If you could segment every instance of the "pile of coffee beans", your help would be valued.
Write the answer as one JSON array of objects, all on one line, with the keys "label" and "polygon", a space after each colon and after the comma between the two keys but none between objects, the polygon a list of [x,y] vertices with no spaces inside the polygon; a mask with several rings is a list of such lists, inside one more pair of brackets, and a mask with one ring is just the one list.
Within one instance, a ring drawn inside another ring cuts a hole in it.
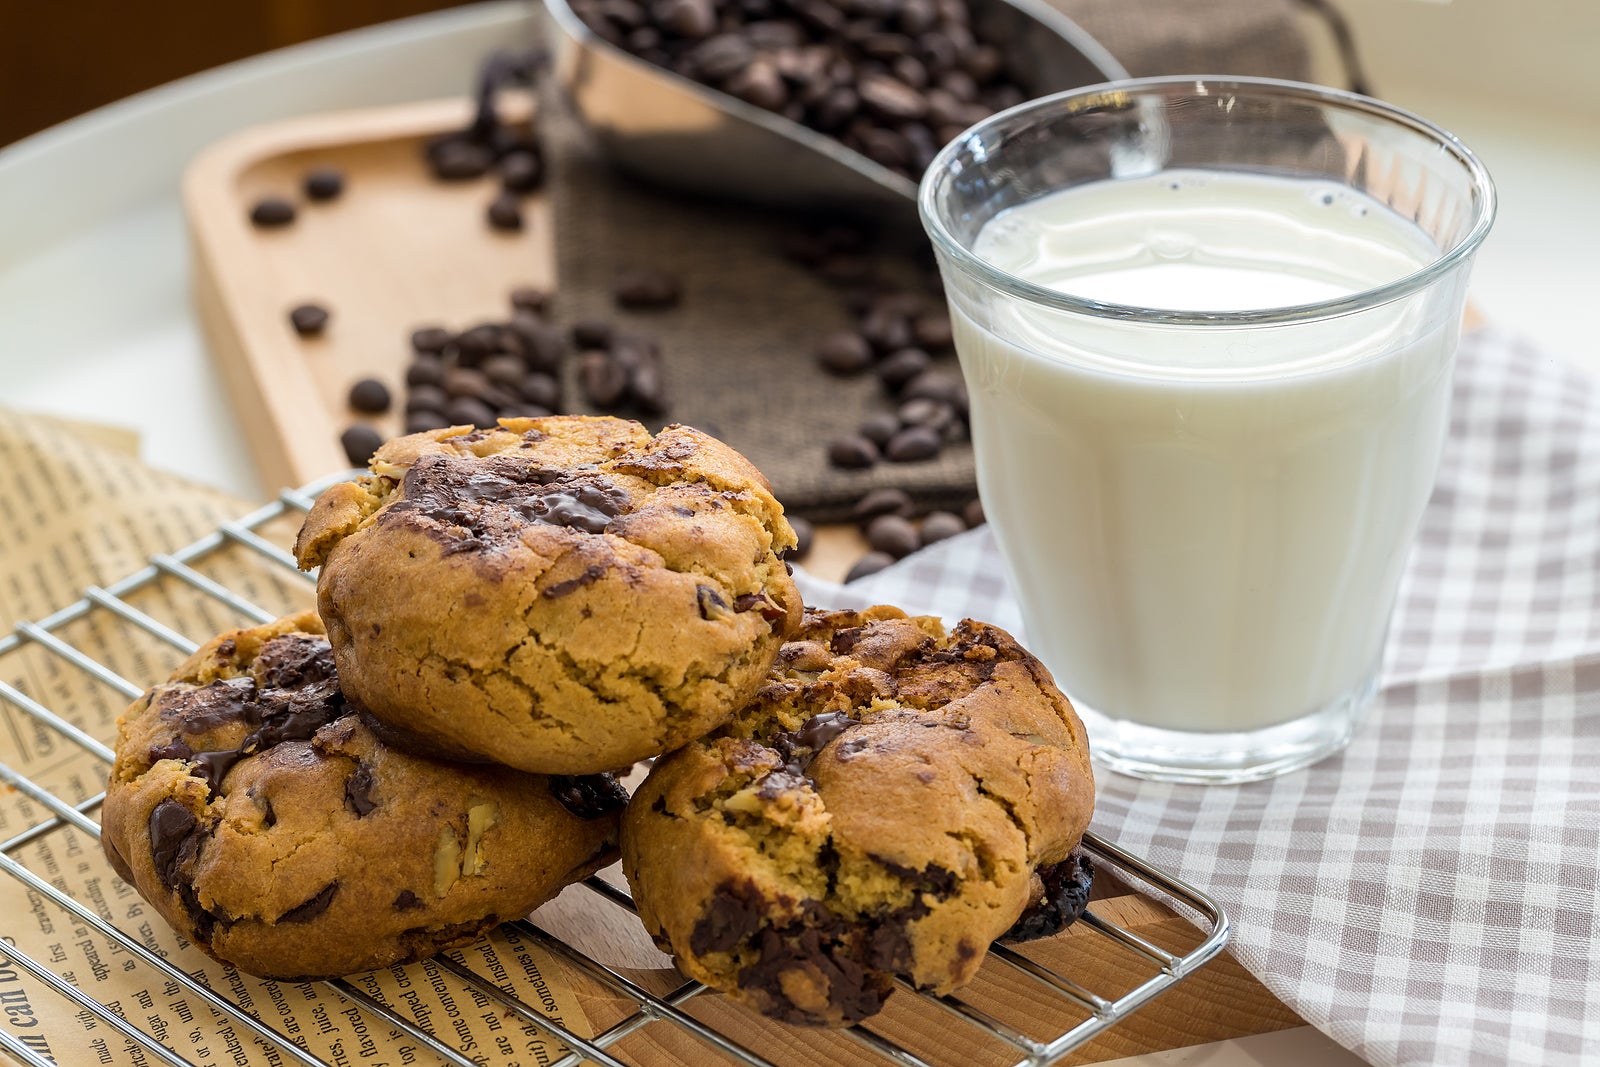
[{"label": "pile of coffee beans", "polygon": [[922,517],[920,523],[913,521],[915,510],[911,497],[901,489],[886,488],[871,491],[862,497],[852,509],[852,516],[872,549],[853,565],[844,581],[849,582],[879,571],[919,549],[983,524],[985,520],[980,502],[975,498],[961,512],[933,511]]},{"label": "pile of coffee beans", "polygon": [[967,0],[573,0],[573,10],[597,35],[651,63],[720,90],[834,138],[888,168],[914,180],[921,176],[939,147],[979,120],[1028,98],[1006,69],[1000,47],[977,37]]}]

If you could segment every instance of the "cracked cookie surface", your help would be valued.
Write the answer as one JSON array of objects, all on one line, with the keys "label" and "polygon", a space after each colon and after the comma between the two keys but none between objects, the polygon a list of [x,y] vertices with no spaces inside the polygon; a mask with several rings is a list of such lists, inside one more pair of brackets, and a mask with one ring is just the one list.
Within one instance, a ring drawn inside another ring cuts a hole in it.
[{"label": "cracked cookie surface", "polygon": [[394,750],[380,741],[340,693],[332,652],[315,615],[309,612],[214,638],[119,717],[117,753],[102,812],[102,843],[112,864],[182,935],[216,957],[259,976],[288,979],[343,975],[424,957],[470,941],[499,921],[519,917],[613,859],[624,792],[609,776],[563,780],[497,767],[436,762]]},{"label": "cracked cookie surface", "polygon": [[377,451],[367,478],[329,488],[308,515],[295,548],[301,567],[320,566],[319,603],[347,692],[384,723],[456,754],[471,753],[529,771],[579,774],[618,768],[678,746],[724,722],[759,687],[783,639],[801,617],[800,597],[778,555],[796,541],[761,473],[735,451],[694,429],[671,425],[653,437],[638,423],[612,418],[503,419],[499,430],[446,429],[392,440]]},{"label": "cracked cookie surface", "polygon": [[862,612],[807,612],[798,638],[784,645],[768,680],[750,705],[725,727],[658,760],[624,815],[622,863],[646,928],[687,974],[766,1014],[791,1023],[840,1026],[877,1012],[898,976],[925,990],[946,993],[973,978],[992,939],[1054,933],[1081,912],[1089,871],[1075,849],[1091,817],[1094,791],[1084,728],[1044,667],[1002,630],[967,620],[947,635],[938,621],[879,606]]}]

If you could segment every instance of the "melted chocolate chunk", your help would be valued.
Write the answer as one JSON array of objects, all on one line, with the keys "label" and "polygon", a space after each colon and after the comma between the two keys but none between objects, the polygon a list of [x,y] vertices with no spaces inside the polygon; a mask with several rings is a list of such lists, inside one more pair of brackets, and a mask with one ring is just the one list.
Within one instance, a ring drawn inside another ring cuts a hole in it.
[{"label": "melted chocolate chunk", "polygon": [[718,888],[691,932],[689,949],[697,955],[730,951],[761,928],[762,915],[760,894],[753,886],[725,884]]},{"label": "melted chocolate chunk", "polygon": [[326,886],[310,899],[290,909],[278,917],[277,922],[281,924],[303,924],[311,921],[326,911],[339,887],[339,881],[334,881]]},{"label": "melted chocolate chunk", "polygon": [[468,537],[447,533],[453,551],[478,550],[515,541],[521,529],[534,524],[566,527],[593,534],[602,533],[613,519],[628,512],[632,501],[626,489],[598,471],[559,472],[537,467],[514,455],[496,455],[483,458],[436,453],[423,456],[407,472],[403,481],[404,499],[384,510],[385,517],[421,516],[443,526],[466,529]]},{"label": "melted chocolate chunk", "polygon": [[269,690],[262,695],[263,714],[260,727],[241,743],[240,752],[253,754],[284,742],[309,740],[322,728],[345,714],[344,699],[335,682],[330,680],[304,685],[294,690],[282,689]]},{"label": "melted chocolate chunk", "polygon": [[285,634],[271,639],[262,646],[256,657],[254,670],[263,688],[283,688],[318,682],[331,682],[335,677],[335,664],[331,646],[325,638],[303,634]]},{"label": "melted chocolate chunk", "polygon": [[1087,905],[1092,885],[1094,867],[1086,855],[1075,853],[1062,862],[1051,866],[1039,868],[1037,872],[1044,885],[1044,898],[1031,904],[1001,939],[1009,941],[1023,941],[1054,935],[1069,926],[1080,917]]},{"label": "melted chocolate chunk", "polygon": [[941,901],[949,898],[954,892],[959,880],[955,873],[937,864],[933,864],[921,870],[903,866],[873,853],[871,858],[880,864],[892,874],[911,885],[916,891],[929,893]]},{"label": "melted chocolate chunk", "polygon": [[787,612],[764,593],[758,594],[743,594],[737,597],[734,602],[734,610],[740,613],[755,610],[766,620],[770,622],[786,618]]},{"label": "melted chocolate chunk", "polygon": [[397,911],[417,910],[424,906],[422,900],[409,889],[403,889],[396,897],[393,902],[393,908]]},{"label": "melted chocolate chunk", "polygon": [[541,596],[548,599],[558,599],[597,581],[607,573],[608,568],[602,564],[589,565],[579,576],[553,584],[542,591]]},{"label": "melted chocolate chunk", "polygon": [[592,820],[623,810],[628,802],[628,793],[611,773],[579,776],[551,776],[549,786],[553,796],[571,814],[581,819]]},{"label": "melted chocolate chunk", "polygon": [[848,926],[833,918],[833,929],[826,931],[810,927],[762,930],[758,939],[759,960],[739,972],[739,985],[767,992],[776,1018],[789,1023],[814,1023],[819,1021],[809,1012],[793,1004],[783,990],[783,976],[790,970],[813,972],[827,982],[829,1002],[847,1023],[853,1023],[879,1012],[893,985],[889,974],[868,972],[845,951],[841,940],[850,936]]},{"label": "melted chocolate chunk", "polygon": [[200,734],[239,721],[251,726],[259,721],[259,709],[255,704],[256,684],[249,676],[215,681],[199,688],[184,690],[170,690],[161,697],[161,714],[164,719],[178,721],[179,729],[186,734]]},{"label": "melted chocolate chunk", "polygon": [[180,878],[180,865],[185,856],[185,845],[189,844],[198,824],[194,814],[176,800],[166,799],[155,805],[149,817],[148,829],[154,866],[161,883],[169,889],[176,888]]},{"label": "melted chocolate chunk", "polygon": [[152,764],[163,759],[171,759],[186,760],[193,755],[193,751],[189,744],[180,738],[175,738],[166,744],[157,746],[153,746],[149,749],[148,757]]},{"label": "melted chocolate chunk", "polygon": [[702,618],[708,620],[714,620],[731,614],[731,610],[728,604],[718,592],[710,586],[698,585],[696,589],[696,596],[699,612]]},{"label": "melted chocolate chunk", "polygon": [[220,783],[229,771],[243,756],[242,750],[229,750],[209,751],[196,754],[191,759],[190,776],[204,779],[211,793],[216,795],[220,790]]},{"label": "melted chocolate chunk", "polygon": [[806,775],[811,764],[824,748],[850,727],[861,725],[860,721],[852,718],[844,711],[822,712],[807,720],[797,731],[780,733],[773,739],[772,746],[785,760],[784,773],[800,776]]},{"label": "melted chocolate chunk", "polygon": [[361,763],[346,781],[344,794],[347,806],[359,817],[363,817],[374,809],[377,805],[371,794],[375,783],[371,768],[366,763]]}]

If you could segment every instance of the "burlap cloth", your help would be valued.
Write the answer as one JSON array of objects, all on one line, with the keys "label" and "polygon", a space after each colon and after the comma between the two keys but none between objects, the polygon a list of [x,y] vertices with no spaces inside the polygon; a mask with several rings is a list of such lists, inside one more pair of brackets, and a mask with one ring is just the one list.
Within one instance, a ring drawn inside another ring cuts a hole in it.
[{"label": "burlap cloth", "polygon": [[[854,324],[838,290],[783,256],[782,241],[801,221],[773,212],[658,190],[608,169],[557,100],[547,105],[546,138],[551,152],[563,318],[608,318],[661,339],[672,420],[709,428],[748,456],[769,478],[788,509],[819,521],[839,520],[866,490],[883,486],[904,487],[926,508],[959,507],[976,495],[970,444],[951,444],[935,460],[850,471],[830,467],[825,453],[829,440],[854,431],[868,413],[889,409],[885,396],[874,376],[843,379],[821,373],[812,352],[824,333]],[[1054,0],[1137,76],[1186,73],[1253,75],[1305,80],[1310,64],[1294,0]],[[685,289],[684,306],[671,313],[620,313],[612,306],[611,288],[620,268],[652,265],[681,275]],[[878,257],[907,270],[913,255],[885,248]],[[958,374],[953,356],[946,354],[934,365]]]}]

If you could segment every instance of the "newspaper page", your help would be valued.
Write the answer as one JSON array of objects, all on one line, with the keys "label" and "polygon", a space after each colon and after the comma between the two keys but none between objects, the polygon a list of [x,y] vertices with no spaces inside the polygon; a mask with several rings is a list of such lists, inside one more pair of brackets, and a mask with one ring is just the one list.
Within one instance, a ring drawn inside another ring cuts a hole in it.
[{"label": "newspaper page", "polygon": [[[6,842],[0,884],[0,1038],[63,1066],[160,1063],[159,1057],[60,994],[22,964],[25,958],[45,967],[191,1063],[216,1067],[294,1062],[285,1050],[289,1041],[331,1064],[382,1067],[440,1062],[436,1054],[326,983],[285,983],[256,979],[213,960],[179,936],[112,871],[92,833],[67,825],[43,830],[53,813],[27,789],[32,782],[68,804],[80,805],[101,794],[110,765],[105,758],[22,710],[32,700],[106,746],[115,738],[115,719],[129,699],[114,677],[100,677],[33,640],[0,654],[0,763],[26,781],[7,776],[0,794],[0,841]],[[145,566],[152,553],[172,552],[246,512],[247,505],[144,466],[106,443],[118,438],[41,418],[0,412],[0,635],[75,602],[86,587],[105,586]],[[378,999],[476,1062],[521,1067],[550,1063],[565,1052],[558,1044],[431,960],[348,979],[356,989]],[[576,1034],[592,1034],[577,995],[553,956],[503,927],[452,957]],[[183,657],[180,650],[117,618],[102,607],[50,631],[140,689],[160,679]],[[274,614],[312,605],[313,585],[244,549],[224,548],[194,563],[195,570]],[[126,598],[138,611],[197,642],[248,621],[222,600],[165,576]],[[102,934],[50,894],[62,893],[174,966],[183,978],[170,977]],[[268,1042],[239,1020],[209,1007],[187,983],[192,980],[217,992],[282,1037]],[[288,524],[269,539],[287,545],[295,530]],[[83,810],[97,824],[97,804]]]}]

